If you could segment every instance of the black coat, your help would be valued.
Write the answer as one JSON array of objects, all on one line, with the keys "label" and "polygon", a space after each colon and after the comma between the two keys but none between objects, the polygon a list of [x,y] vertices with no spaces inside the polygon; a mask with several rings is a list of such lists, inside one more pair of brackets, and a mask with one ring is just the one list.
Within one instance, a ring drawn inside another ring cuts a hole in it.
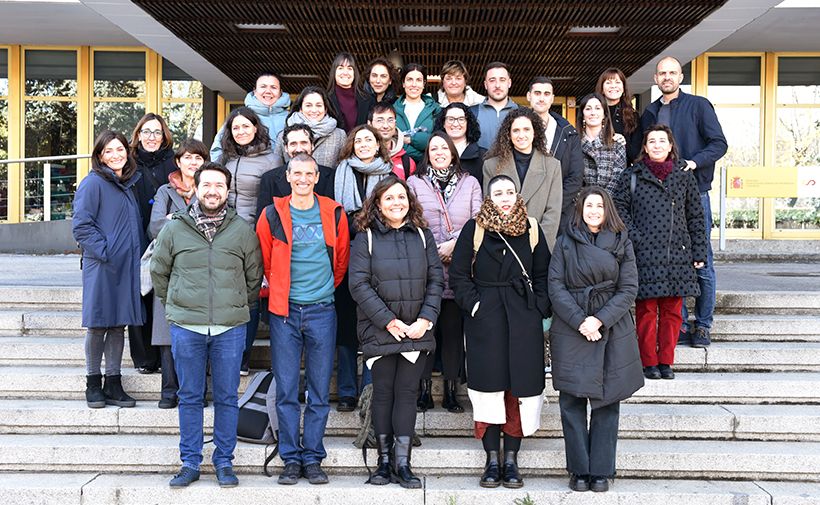
[{"label": "black coat", "polygon": [[386,326],[395,318],[409,325],[421,318],[435,323],[438,317],[444,284],[443,268],[432,233],[427,229],[422,229],[425,239],[421,238],[418,228],[409,223],[395,229],[378,222],[371,230],[372,241],[369,245],[368,232],[359,232],[352,245],[348,276],[351,295],[357,305],[357,332],[361,348],[365,358],[395,354],[408,351],[434,352],[436,345],[433,331],[429,330],[419,339],[404,338],[399,342],[387,331]]},{"label": "black coat", "polygon": [[[527,286],[518,263],[497,233],[486,231],[473,263],[473,241],[476,224],[472,218],[464,226],[455,247],[449,271],[449,283],[454,292],[457,304],[466,312],[464,325],[468,383],[470,389],[485,392],[511,391],[515,397],[530,397],[540,394],[544,388],[544,340],[542,320],[550,315],[550,304],[547,291],[547,276],[550,254],[542,230],[538,230],[539,239],[535,249],[531,251],[528,232],[516,237],[504,236],[522,261],[532,281],[532,293]],[[474,306],[481,301],[475,316],[471,316]]]},{"label": "black coat", "polygon": [[174,159],[174,150],[170,147],[152,152],[145,151],[142,147],[138,147],[135,159],[139,170],[142,175],[133,188],[139,208],[144,233],[146,233],[150,222],[151,212],[155,194],[161,186],[169,182],[168,176],[178,168]]},{"label": "black coat", "polygon": [[564,231],[574,211],[575,199],[582,187],[584,178],[584,165],[580,139],[578,132],[565,118],[554,112],[549,113],[557,123],[557,128],[550,150],[554,157],[560,161],[562,174],[562,184],[563,194],[561,219],[559,227],[559,234]]},{"label": "black coat", "polygon": [[[279,198],[287,196],[293,192],[290,184],[286,178],[286,174],[287,164],[273,169],[264,173],[261,177],[258,192],[256,217],[261,216],[262,210],[273,202],[274,197]],[[334,199],[334,175],[335,169],[321,165],[319,165],[319,179],[314,188],[314,192],[319,195]]]},{"label": "black coat", "polygon": [[[696,181],[692,171],[684,171],[685,162],[679,160],[677,166],[669,176],[662,182],[650,172],[642,161],[624,170],[613,197],[619,214],[626,225],[634,247],[639,278],[638,300],[651,298],[698,296],[700,291],[693,262],[706,262],[707,249],[704,213]],[[631,189],[632,173],[636,173],[634,195]]]},{"label": "black coat", "polygon": [[641,121],[640,116],[636,110],[635,115],[636,122],[634,130],[630,133],[626,133],[626,128],[622,113],[622,104],[620,103],[608,107],[614,131],[624,136],[626,141],[627,165],[632,165],[641,154],[643,139],[643,133],[641,127]]},{"label": "black coat", "polygon": [[[549,292],[554,315],[550,333],[550,345],[553,385],[555,389],[582,398],[589,398],[594,409],[628,398],[644,384],[635,326],[630,310],[638,291],[638,276],[633,249],[626,232],[619,233],[600,231],[595,238],[585,227],[582,231],[570,224],[565,234],[560,236],[553,251],[549,273]],[[587,316],[594,316],[604,324],[600,329],[603,338],[591,343],[577,330]]]},{"label": "black coat", "polygon": [[483,163],[486,150],[482,148],[476,143],[469,143],[465,149],[459,157],[462,169],[477,179],[481,187],[483,187]]}]

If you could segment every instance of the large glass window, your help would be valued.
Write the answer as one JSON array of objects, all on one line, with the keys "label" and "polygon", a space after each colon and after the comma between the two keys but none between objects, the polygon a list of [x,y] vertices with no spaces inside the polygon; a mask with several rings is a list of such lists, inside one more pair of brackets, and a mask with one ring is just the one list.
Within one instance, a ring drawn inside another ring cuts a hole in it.
[{"label": "large glass window", "polygon": [[[8,110],[8,50],[4,48],[0,48],[0,159],[9,159],[8,152],[9,125]],[[4,222],[8,220],[8,167],[5,163],[0,166],[0,222]]]},{"label": "large glass window", "polygon": [[162,115],[165,119],[173,135],[176,144],[187,137],[202,138],[203,112],[202,102],[203,92],[202,84],[188,75],[169,61],[163,58],[162,65]]},{"label": "large glass window", "polygon": [[145,114],[146,74],[146,53],[142,51],[93,51],[93,97],[94,136],[104,129],[110,129],[121,132],[129,139],[136,122]]},{"label": "large glass window", "polygon": [[[76,154],[77,138],[77,52],[72,50],[25,50],[25,95],[24,115],[25,119],[24,144],[24,157],[60,156]],[[51,162],[50,169],[46,174],[44,162],[25,163],[24,200],[24,221],[43,221],[48,209],[51,219],[64,219],[71,216],[71,207],[77,179],[76,160],[60,160]],[[51,197],[46,199],[45,180],[48,181]]]},{"label": "large glass window", "polygon": [[[820,174],[820,57],[778,57],[777,88],[777,107],[775,127],[775,162],[777,166],[794,167],[812,167],[810,169]],[[820,229],[820,197],[808,196],[799,198],[775,198],[775,229]]]}]

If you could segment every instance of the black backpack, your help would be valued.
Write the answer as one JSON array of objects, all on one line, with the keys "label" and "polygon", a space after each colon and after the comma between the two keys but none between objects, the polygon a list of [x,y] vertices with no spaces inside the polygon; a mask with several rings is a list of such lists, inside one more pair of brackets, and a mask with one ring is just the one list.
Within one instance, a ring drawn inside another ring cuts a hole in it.
[{"label": "black backpack", "polygon": [[263,371],[255,374],[251,380],[246,390],[238,401],[239,411],[237,429],[237,439],[246,442],[269,445],[274,444],[273,451],[266,457],[263,468],[264,472],[268,477],[273,476],[268,469],[270,463],[278,453],[278,418],[275,407],[276,391],[276,383],[273,373],[269,371]]}]

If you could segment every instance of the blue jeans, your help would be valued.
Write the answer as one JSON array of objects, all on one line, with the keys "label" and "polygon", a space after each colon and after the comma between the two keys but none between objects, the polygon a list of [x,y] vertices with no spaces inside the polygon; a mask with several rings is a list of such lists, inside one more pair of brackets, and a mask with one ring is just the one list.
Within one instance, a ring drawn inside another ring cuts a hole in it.
[{"label": "blue jeans", "polygon": [[[307,305],[289,303],[289,317],[270,314],[271,353],[272,366],[276,382],[276,404],[279,426],[279,453],[284,464],[297,463],[303,466],[321,462],[327,455],[322,442],[330,409],[329,402],[330,381],[332,374],[336,335],[336,315],[334,303],[330,302]],[[307,403],[304,416],[304,431],[300,441],[300,405],[298,400],[301,360],[303,349],[305,354],[305,373],[307,392]]]},{"label": "blue jeans", "polygon": [[[703,268],[696,270],[701,293],[695,300],[695,326],[704,328],[711,329],[713,322],[713,317],[716,301],[716,278],[711,240],[712,217],[710,200],[708,191],[700,194],[700,196],[705,215],[707,242],[707,259]],[[683,322],[682,330],[688,329],[688,312],[685,302],[682,309]]]},{"label": "blue jeans", "polygon": [[351,397],[356,398],[364,387],[372,382],[371,372],[367,366],[363,366],[361,382],[361,386],[357,388],[358,376],[357,355],[358,353],[356,349],[346,346],[340,346],[337,346],[337,395],[339,398],[344,397]]},{"label": "blue jeans", "polygon": [[267,305],[263,307],[261,299],[256,308],[251,308],[249,311],[250,319],[245,326],[246,330],[243,355],[241,364],[244,366],[249,366],[250,358],[254,341],[255,341],[257,334],[261,310],[266,310]]},{"label": "blue jeans", "polygon": [[178,395],[179,399],[180,451],[182,465],[198,470],[202,461],[203,435],[203,400],[206,384],[206,364],[210,360],[214,408],[214,443],[213,464],[216,469],[232,466],[233,454],[237,441],[239,371],[245,339],[245,325],[238,326],[215,336],[199,334],[171,323],[170,330],[174,362],[179,385]]}]

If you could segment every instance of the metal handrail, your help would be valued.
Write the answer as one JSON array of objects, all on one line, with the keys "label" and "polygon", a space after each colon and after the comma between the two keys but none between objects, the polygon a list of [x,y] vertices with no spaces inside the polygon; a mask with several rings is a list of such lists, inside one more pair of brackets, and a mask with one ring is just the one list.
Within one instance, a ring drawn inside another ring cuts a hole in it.
[{"label": "metal handrail", "polygon": [[36,157],[16,159],[6,160],[0,160],[0,165],[5,164],[19,163],[38,162],[43,162],[64,160],[81,159],[86,159],[92,156],[89,154],[81,154],[79,155],[72,155],[52,156]]},{"label": "metal handrail", "polygon": [[0,160],[0,165],[7,164],[37,162],[44,162],[43,167],[44,171],[43,176],[43,221],[51,221],[51,162],[55,161],[85,159],[91,158],[91,154],[79,154],[77,155],[64,155],[35,157],[7,160]]}]

